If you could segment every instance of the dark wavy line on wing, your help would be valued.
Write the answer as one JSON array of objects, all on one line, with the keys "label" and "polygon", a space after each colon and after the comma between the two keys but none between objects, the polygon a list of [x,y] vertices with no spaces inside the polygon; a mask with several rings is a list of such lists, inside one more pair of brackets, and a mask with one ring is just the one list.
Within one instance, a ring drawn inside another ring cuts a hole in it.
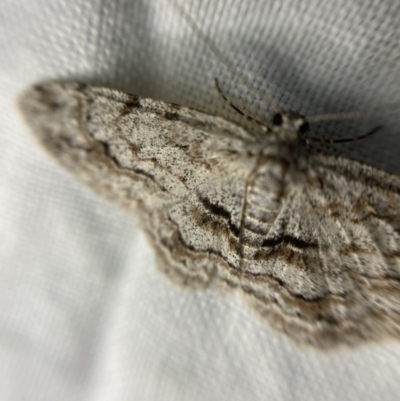
[{"label": "dark wavy line on wing", "polygon": [[207,210],[211,213],[220,217],[228,221],[228,225],[230,229],[230,230],[235,237],[239,237],[239,228],[235,226],[232,222],[232,218],[230,213],[225,209],[221,206],[213,203],[207,198],[198,193],[197,192],[197,197],[200,202],[204,207]]},{"label": "dark wavy line on wing", "polygon": [[277,246],[281,244],[291,245],[301,250],[305,249],[314,248],[318,248],[318,244],[315,242],[308,242],[296,237],[289,235],[284,235],[282,236],[265,239],[262,244],[262,247],[269,247],[271,248]]}]

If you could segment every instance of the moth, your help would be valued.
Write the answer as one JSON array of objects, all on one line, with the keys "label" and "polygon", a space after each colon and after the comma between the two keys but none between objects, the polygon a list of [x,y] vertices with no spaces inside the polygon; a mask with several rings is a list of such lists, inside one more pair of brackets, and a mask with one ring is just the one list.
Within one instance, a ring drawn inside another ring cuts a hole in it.
[{"label": "moth", "polygon": [[250,305],[276,329],[285,333],[296,341],[324,348],[342,343],[353,344],[386,336],[399,336],[400,308],[400,179],[376,168],[338,156],[319,154],[304,155],[298,151],[304,119],[288,113],[275,118],[268,134],[255,136],[239,126],[221,118],[153,99],[145,99],[108,89],[73,83],[53,82],[34,86],[20,98],[20,108],[38,140],[58,162],[81,181],[112,201],[131,211],[136,211],[156,251],[160,269],[174,281],[187,287],[200,289],[217,280],[241,291]]},{"label": "moth", "polygon": [[250,306],[274,328],[299,343],[321,348],[330,348],[341,344],[356,345],[368,340],[400,336],[400,178],[371,166],[339,156],[302,151],[312,139],[307,136],[308,120],[296,112],[280,110],[269,124],[255,124],[259,129],[253,132],[222,118],[158,100],[142,98],[113,90],[76,83],[49,82],[33,86],[22,95],[19,104],[26,121],[41,144],[66,169],[82,182],[111,201],[136,214],[156,251],[159,268],[173,281],[188,288],[201,289],[215,283],[240,291]]}]

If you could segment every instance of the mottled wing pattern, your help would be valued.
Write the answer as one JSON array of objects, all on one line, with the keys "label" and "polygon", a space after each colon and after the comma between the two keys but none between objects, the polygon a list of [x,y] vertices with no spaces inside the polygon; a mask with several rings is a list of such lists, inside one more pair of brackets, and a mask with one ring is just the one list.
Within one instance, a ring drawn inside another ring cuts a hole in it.
[{"label": "mottled wing pattern", "polygon": [[[310,155],[304,173],[307,180],[299,183],[296,179],[296,172],[287,172],[287,161],[283,159],[269,159],[267,170],[276,172],[268,182],[275,185],[255,181],[248,189],[249,206],[246,215],[246,248],[242,288],[249,303],[275,327],[286,333],[296,341],[324,348],[342,343],[353,344],[386,336],[400,336],[400,178],[363,164],[343,158],[325,155]],[[280,203],[278,193],[284,194]]]},{"label": "mottled wing pattern", "polygon": [[82,181],[127,209],[138,210],[138,216],[157,251],[160,268],[176,282],[194,288],[204,287],[216,278],[232,287],[240,287],[251,305],[277,329],[286,333],[298,342],[327,347],[342,343],[354,344],[363,339],[376,339],[383,335],[399,336],[400,290],[400,179],[377,169],[339,157],[311,154],[300,170],[278,144],[269,145],[226,120],[167,103],[123,94],[117,91],[74,84],[51,83],[35,87],[21,97],[21,107],[27,120],[41,142],[57,160]]},{"label": "mottled wing pattern", "polygon": [[238,237],[246,178],[254,166],[256,149],[254,141],[245,130],[220,118],[156,100],[144,99],[107,89],[74,84],[49,83],[35,87],[21,97],[21,107],[26,118],[40,141],[60,163],[85,183],[111,200],[128,209],[139,209],[138,217],[156,247],[161,269],[174,280],[192,287],[203,287],[219,269],[219,275],[232,285],[236,282],[240,267]]}]

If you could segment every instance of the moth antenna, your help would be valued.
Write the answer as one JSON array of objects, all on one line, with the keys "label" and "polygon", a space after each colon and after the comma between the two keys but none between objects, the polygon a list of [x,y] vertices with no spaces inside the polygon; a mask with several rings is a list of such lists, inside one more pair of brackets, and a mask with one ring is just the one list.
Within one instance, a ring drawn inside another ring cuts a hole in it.
[{"label": "moth antenna", "polygon": [[398,110],[400,107],[400,102],[397,102],[390,105],[363,110],[357,111],[347,112],[333,113],[319,114],[306,117],[308,122],[327,121],[331,121],[347,119],[353,119],[384,112],[388,112]]},{"label": "moth antenna", "polygon": [[360,136],[344,138],[340,139],[327,139],[316,137],[304,137],[304,139],[307,144],[313,143],[319,143],[325,145],[331,145],[339,143],[354,142],[368,137],[374,134],[379,131],[382,127],[383,126],[379,126],[377,127],[365,134],[360,135]]},{"label": "moth antenna", "polygon": [[229,100],[223,92],[220,87],[217,78],[214,78],[215,85],[218,92],[221,97],[233,110],[239,114],[244,118],[249,121],[252,121],[256,123],[261,126],[264,130],[268,130],[267,129],[266,125],[262,122],[249,115],[245,113],[238,107]]},{"label": "moth antenna", "polygon": [[224,56],[224,55],[214,44],[202,31],[188,13],[186,13],[182,7],[174,0],[167,0],[179,13],[181,16],[192,29],[209,48],[214,54],[228,69],[234,76],[236,76],[245,87],[258,96],[273,108],[274,108],[276,112],[283,113],[283,109],[272,99],[268,97],[263,94],[253,85],[249,82],[246,78],[234,65],[231,61]]}]

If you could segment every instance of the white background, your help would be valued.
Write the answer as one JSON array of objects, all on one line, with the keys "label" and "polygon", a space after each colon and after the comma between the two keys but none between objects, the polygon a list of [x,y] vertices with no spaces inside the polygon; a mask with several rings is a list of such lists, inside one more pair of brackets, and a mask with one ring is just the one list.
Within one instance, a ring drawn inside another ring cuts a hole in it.
[{"label": "white background", "polygon": [[[240,121],[217,96],[212,80],[218,76],[226,94],[247,112],[266,120],[272,111],[233,77],[166,0],[101,2],[78,0],[3,0],[0,5],[0,400],[176,400],[397,400],[400,393],[400,342],[368,344],[354,350],[343,348],[326,353],[298,347],[273,331],[248,310],[239,297],[223,295],[213,290],[191,294],[175,287],[157,273],[151,248],[135,224],[135,219],[98,198],[69,177],[35,143],[16,108],[16,98],[27,86],[48,79],[76,79],[191,106]],[[181,1],[180,2],[209,37],[249,80],[263,93],[304,114],[357,110],[386,105],[400,100],[400,35],[398,25],[400,10],[397,1],[336,1],[320,6],[318,1]],[[336,148],[340,152],[400,174],[399,146],[400,134],[398,113],[383,113],[351,122],[345,121],[313,126],[313,135],[335,137],[360,135],[379,125],[385,126],[375,137]]]}]

